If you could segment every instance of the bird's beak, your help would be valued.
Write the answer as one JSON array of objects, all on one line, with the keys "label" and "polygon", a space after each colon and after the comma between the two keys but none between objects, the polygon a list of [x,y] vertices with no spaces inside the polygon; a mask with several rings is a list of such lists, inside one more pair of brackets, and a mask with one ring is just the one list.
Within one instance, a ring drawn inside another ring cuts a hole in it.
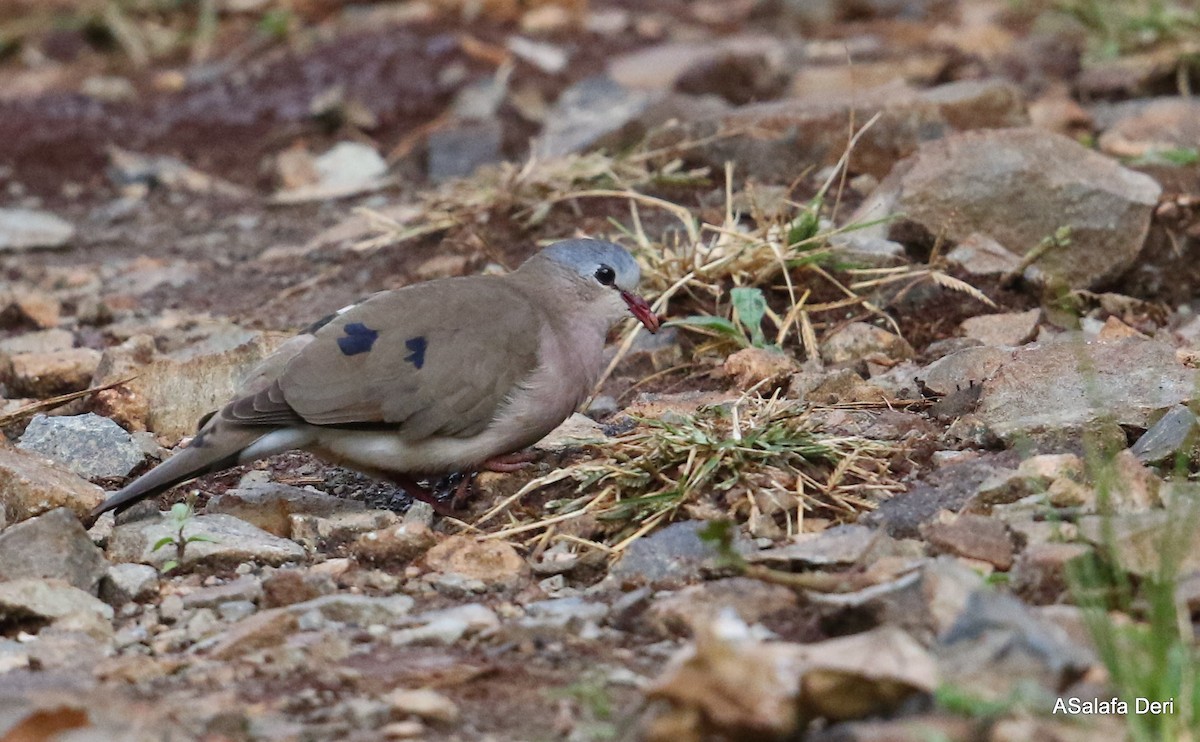
[{"label": "bird's beak", "polygon": [[655,314],[646,300],[640,296],[623,290],[619,293],[631,312],[646,328],[650,333],[656,333],[660,327],[661,323],[659,317]]}]

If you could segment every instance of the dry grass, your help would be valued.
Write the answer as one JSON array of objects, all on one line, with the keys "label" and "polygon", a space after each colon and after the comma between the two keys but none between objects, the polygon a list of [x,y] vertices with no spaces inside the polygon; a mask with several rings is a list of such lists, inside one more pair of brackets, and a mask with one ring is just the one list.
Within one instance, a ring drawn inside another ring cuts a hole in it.
[{"label": "dry grass", "polygon": [[[590,546],[617,554],[638,537],[681,513],[694,517],[731,517],[740,522],[769,518],[786,534],[799,533],[807,516],[850,521],[899,488],[890,473],[889,462],[899,453],[895,445],[856,437],[824,434],[816,430],[807,406],[792,400],[746,396],[732,403],[699,408],[692,414],[671,413],[656,419],[642,419],[637,429],[594,449],[595,456],[535,480],[479,518],[474,526],[491,528],[490,538],[516,538],[543,543],[558,538],[571,521],[586,522],[596,535]],[[553,485],[564,494],[546,505],[547,516],[530,523],[512,519],[497,529],[497,525],[515,500]]]}]

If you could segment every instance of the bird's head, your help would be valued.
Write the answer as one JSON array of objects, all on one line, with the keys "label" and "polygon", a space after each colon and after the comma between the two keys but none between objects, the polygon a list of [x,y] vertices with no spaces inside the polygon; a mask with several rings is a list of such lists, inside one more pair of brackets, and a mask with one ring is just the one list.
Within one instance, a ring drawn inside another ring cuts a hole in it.
[{"label": "bird's head", "polygon": [[571,285],[571,292],[615,321],[627,311],[631,313],[652,333],[659,329],[660,321],[646,300],[635,292],[640,279],[640,268],[628,251],[616,244],[592,239],[573,239],[558,242],[546,248],[530,259],[524,266],[549,264],[559,269],[558,273],[565,276]]}]

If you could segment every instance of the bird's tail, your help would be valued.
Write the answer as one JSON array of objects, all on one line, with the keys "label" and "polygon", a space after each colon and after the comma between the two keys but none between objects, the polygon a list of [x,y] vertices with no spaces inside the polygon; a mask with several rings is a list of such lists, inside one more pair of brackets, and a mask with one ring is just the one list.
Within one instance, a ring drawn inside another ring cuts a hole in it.
[{"label": "bird's tail", "polygon": [[218,471],[234,466],[242,460],[242,454],[257,441],[272,432],[272,428],[232,426],[218,418],[207,422],[188,446],[175,454],[166,461],[114,493],[90,513],[89,520],[93,522],[98,516],[106,511],[124,507],[145,498],[154,496],[177,484],[207,473]]}]

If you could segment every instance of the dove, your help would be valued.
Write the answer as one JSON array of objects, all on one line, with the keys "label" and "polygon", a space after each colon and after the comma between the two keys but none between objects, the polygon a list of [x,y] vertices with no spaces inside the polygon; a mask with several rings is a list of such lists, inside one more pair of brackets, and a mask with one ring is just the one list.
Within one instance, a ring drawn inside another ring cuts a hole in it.
[{"label": "dove", "polygon": [[433,495],[417,483],[417,478],[489,468],[508,472],[521,463],[512,456],[543,438],[575,411],[600,378],[606,336],[613,325],[631,313],[652,333],[659,329],[659,317],[635,290],[641,276],[638,264],[621,245],[590,239],[571,239],[547,246],[506,275],[444,278],[377,293],[315,323],[263,360],[250,374],[232,401],[201,419],[197,433],[186,447],[109,497],[91,512],[91,521],[107,510],[120,509],[191,479],[290,450],[306,450],[329,462],[398,484],[416,498],[438,504]]}]

